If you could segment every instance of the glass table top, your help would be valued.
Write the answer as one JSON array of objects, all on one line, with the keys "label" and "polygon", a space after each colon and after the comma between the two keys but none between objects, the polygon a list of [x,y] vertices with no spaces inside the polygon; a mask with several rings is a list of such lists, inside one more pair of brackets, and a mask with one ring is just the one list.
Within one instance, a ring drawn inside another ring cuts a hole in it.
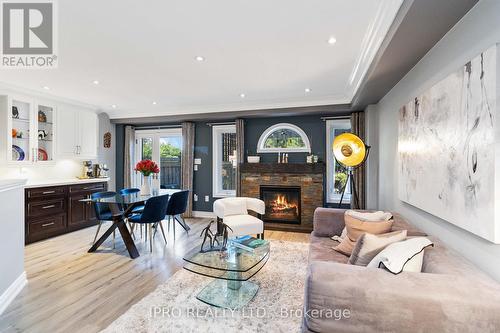
[{"label": "glass table top", "polygon": [[144,202],[153,197],[169,194],[170,195],[177,192],[182,191],[178,189],[161,189],[158,193],[154,193],[150,195],[142,195],[141,196],[139,192],[131,194],[123,195],[119,193],[115,195],[110,197],[91,199],[83,199],[79,201],[82,201],[101,203],[116,204],[129,205]]},{"label": "glass table top", "polygon": [[186,262],[185,269],[198,274],[225,280],[242,281],[246,281],[255,275],[265,264],[269,258],[270,250],[270,243],[264,240],[263,244],[255,248],[253,252],[245,250],[235,246],[229,241],[226,251],[220,251],[200,252],[199,246],[183,257]]}]

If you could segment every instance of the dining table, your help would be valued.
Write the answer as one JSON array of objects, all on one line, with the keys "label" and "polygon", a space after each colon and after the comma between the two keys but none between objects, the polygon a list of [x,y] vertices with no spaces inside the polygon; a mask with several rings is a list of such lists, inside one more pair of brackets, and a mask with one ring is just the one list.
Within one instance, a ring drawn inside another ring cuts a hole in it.
[{"label": "dining table", "polygon": [[154,197],[168,194],[171,195],[182,190],[178,189],[161,189],[158,191],[154,191],[148,195],[141,195],[140,192],[129,194],[123,194],[117,193],[116,195],[102,198],[89,198],[80,200],[80,201],[94,204],[108,204],[112,212],[112,224],[92,246],[88,251],[90,253],[96,252],[97,250],[110,235],[117,229],[118,229],[131,258],[134,259],[140,256],[140,255],[134,242],[130,230],[126,227],[125,219],[131,215],[134,208],[138,206],[145,205],[148,200]]}]

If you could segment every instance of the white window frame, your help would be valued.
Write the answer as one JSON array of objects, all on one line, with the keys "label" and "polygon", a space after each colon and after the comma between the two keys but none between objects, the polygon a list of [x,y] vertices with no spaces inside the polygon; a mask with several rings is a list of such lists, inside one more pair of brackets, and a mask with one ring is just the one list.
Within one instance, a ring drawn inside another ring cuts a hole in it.
[{"label": "white window frame", "polygon": [[[266,153],[289,152],[311,152],[311,146],[308,137],[304,131],[299,127],[295,125],[288,123],[278,123],[266,129],[262,134],[259,139],[257,147],[257,153]],[[305,148],[268,148],[264,147],[266,141],[269,136],[274,132],[282,129],[288,129],[293,131],[299,134],[301,138],[305,145]]]},{"label": "white window frame", "polygon": [[222,167],[221,161],[222,163],[222,148],[220,142],[223,133],[236,133],[236,125],[214,125],[212,128],[212,150],[213,154],[212,183],[213,186],[212,191],[212,197],[215,198],[233,197],[236,196],[236,190],[222,190],[222,179],[221,175]]},{"label": "white window frame", "polygon": [[[351,130],[351,124],[349,118],[344,118],[340,119],[330,119],[326,120],[326,140],[327,172],[327,181],[326,185],[327,195],[327,203],[340,203],[341,194],[334,193],[335,175],[335,169],[337,161],[334,156],[332,146],[334,138],[330,134],[336,129],[347,129]],[[345,202],[346,204],[350,203],[351,199],[351,194],[350,185],[348,182],[346,192],[343,199],[343,203]]]},{"label": "white window frame", "polygon": [[[152,138],[153,141],[152,158],[160,167],[160,138],[167,136],[182,136],[182,128],[170,128],[168,129],[159,129],[137,130],[135,132],[135,160],[134,165],[141,160],[142,151],[142,147],[141,142],[143,138]],[[133,182],[135,187],[140,187],[142,184],[142,178],[140,173],[136,173]]]}]

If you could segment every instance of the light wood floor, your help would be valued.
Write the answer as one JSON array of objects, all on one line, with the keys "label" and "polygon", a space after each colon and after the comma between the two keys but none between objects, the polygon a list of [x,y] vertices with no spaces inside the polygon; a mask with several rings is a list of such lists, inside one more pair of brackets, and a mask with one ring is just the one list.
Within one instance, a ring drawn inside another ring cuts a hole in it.
[{"label": "light wood floor", "polygon": [[[118,233],[113,250],[111,238],[105,242],[97,253],[87,253],[96,230],[96,226],[26,246],[25,253],[25,267],[29,283],[0,317],[0,332],[34,332],[38,333],[53,332],[97,332],[105,328],[134,304],[152,291],[183,266],[182,255],[201,243],[199,236],[208,219],[189,219],[188,224],[193,228],[188,235],[177,225],[175,240],[172,232],[166,236],[168,243],[166,247],[160,234],[155,235],[153,254],[149,253],[149,244],[139,239],[136,242],[141,257],[131,260]],[[266,231],[265,238],[309,243],[309,234],[270,231]],[[107,230],[106,224],[101,230]]]}]

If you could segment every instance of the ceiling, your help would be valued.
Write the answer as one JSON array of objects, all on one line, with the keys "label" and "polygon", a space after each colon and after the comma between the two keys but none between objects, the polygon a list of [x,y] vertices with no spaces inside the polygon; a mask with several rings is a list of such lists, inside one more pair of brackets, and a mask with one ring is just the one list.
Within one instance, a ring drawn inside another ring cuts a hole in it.
[{"label": "ceiling", "polygon": [[[362,109],[367,105],[376,103],[406,75],[418,62],[476,3],[480,0],[457,0],[447,1],[425,0],[407,0],[402,5],[385,39],[380,47],[351,103],[354,109]],[[425,24],[421,23],[425,18]]]},{"label": "ceiling", "polygon": [[[0,81],[8,85],[20,87],[87,104],[106,112],[113,118],[149,117],[203,113],[350,103],[390,27],[403,0],[272,0],[224,0],[208,1],[196,0],[142,1],[120,0],[58,1],[59,37],[58,68],[50,70],[0,70]],[[336,44],[327,43],[331,36],[336,38]],[[196,61],[196,56],[202,56],[205,61]]]}]

